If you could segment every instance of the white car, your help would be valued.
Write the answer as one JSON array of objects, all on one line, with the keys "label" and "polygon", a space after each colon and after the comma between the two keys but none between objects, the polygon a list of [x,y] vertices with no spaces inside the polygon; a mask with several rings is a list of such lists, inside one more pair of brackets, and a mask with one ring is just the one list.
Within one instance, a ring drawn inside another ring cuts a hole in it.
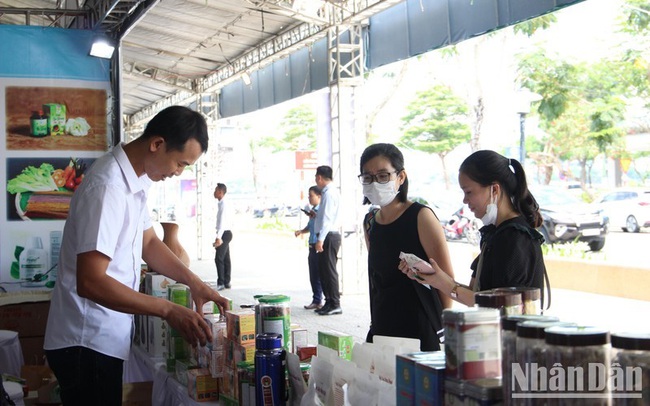
[{"label": "white car", "polygon": [[596,203],[610,219],[610,226],[620,228],[626,232],[639,232],[642,227],[650,227],[650,189],[617,189],[603,195]]}]

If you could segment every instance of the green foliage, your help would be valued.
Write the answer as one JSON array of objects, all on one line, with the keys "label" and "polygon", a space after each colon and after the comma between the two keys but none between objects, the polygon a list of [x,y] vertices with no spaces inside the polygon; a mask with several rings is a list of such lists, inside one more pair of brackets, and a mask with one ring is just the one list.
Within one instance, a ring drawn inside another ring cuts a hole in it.
[{"label": "green foliage", "polygon": [[279,231],[286,232],[293,231],[293,229],[290,225],[283,221],[281,217],[275,216],[269,218],[265,218],[255,227],[258,229],[270,231]]},{"label": "green foliage", "polygon": [[316,116],[312,109],[307,105],[301,105],[288,111],[279,125],[284,134],[283,138],[265,137],[260,140],[259,145],[270,149],[274,152],[278,152],[286,150],[314,150],[316,147]]},{"label": "green foliage", "polygon": [[532,36],[539,30],[544,30],[549,28],[553,23],[557,22],[557,17],[552,13],[551,13],[529,20],[524,21],[513,26],[513,31],[517,34],[522,34],[528,37]]},{"label": "green foliage", "polygon": [[634,34],[645,34],[649,32],[650,18],[650,1],[644,0],[627,0],[626,5],[623,9],[623,14],[625,21],[623,29],[626,32]]},{"label": "green foliage", "polygon": [[435,153],[443,156],[458,146],[470,140],[471,132],[467,122],[468,107],[463,100],[456,96],[448,86],[436,85],[429,89],[416,93],[416,98],[407,105],[407,113],[402,119],[402,126],[403,134],[399,143],[410,148],[429,153]]}]

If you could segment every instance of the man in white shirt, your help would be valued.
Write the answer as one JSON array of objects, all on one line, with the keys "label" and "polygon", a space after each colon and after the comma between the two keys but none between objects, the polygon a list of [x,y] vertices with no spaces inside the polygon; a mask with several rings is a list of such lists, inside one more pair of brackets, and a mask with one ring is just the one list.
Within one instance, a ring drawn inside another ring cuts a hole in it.
[{"label": "man in white shirt", "polygon": [[208,142],[207,126],[201,114],[180,106],[172,106],[160,112],[150,121],[141,137],[127,144],[118,145],[110,152],[96,160],[73,195],[62,239],[57,283],[53,291],[44,344],[48,361],[59,382],[63,405],[120,405],[122,398],[122,379],[123,361],[128,359],[133,331],[133,313],[162,317],[192,345],[204,345],[211,337],[211,331],[200,313],[168,301],[138,292],[142,260],[161,273],[189,287],[197,309],[202,309],[204,302],[213,301],[223,310],[228,308],[228,301],[204,283],[184,265],[156,235],[151,225],[147,207],[147,191],[151,181],[160,181],[182,173],[185,167],[193,164],[207,150]]},{"label": "man in white shirt", "polygon": [[320,207],[316,214],[314,227],[317,238],[314,248],[318,255],[318,265],[322,288],[325,299],[325,305],[315,311],[320,315],[327,315],[342,314],[342,310],[340,305],[339,278],[337,267],[338,254],[341,244],[340,223],[340,195],[337,188],[332,183],[333,172],[331,167],[323,165],[317,168],[315,178],[317,186],[321,189],[322,193]]},{"label": "man in white shirt", "polygon": [[231,263],[229,246],[232,236],[231,223],[232,219],[229,205],[225,198],[227,191],[226,185],[222,183],[218,183],[214,191],[214,196],[218,201],[218,208],[216,226],[216,238],[213,246],[216,248],[215,261],[218,276],[217,287],[219,291],[231,288]]}]

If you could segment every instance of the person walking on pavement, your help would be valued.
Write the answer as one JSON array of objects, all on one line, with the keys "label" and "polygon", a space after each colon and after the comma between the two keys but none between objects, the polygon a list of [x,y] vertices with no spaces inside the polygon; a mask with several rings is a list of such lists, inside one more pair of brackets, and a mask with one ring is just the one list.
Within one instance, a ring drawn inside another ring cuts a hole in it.
[{"label": "person walking on pavement", "polygon": [[302,234],[309,233],[309,247],[308,262],[310,282],[313,295],[311,303],[304,306],[305,309],[312,310],[318,310],[323,307],[322,303],[323,295],[318,266],[318,256],[315,250],[315,244],[317,240],[316,233],[314,229],[316,213],[318,212],[322,193],[318,186],[313,185],[309,189],[309,202],[312,207],[309,211],[303,210],[309,218],[308,224],[302,230],[296,230],[294,234],[297,237]]},{"label": "person walking on pavement", "polygon": [[215,262],[218,276],[217,285],[217,290],[231,289],[231,262],[229,245],[232,239],[232,235],[231,224],[232,220],[229,206],[225,198],[227,191],[226,185],[222,183],[218,183],[214,191],[214,196],[218,201],[218,208],[216,226],[216,238],[214,245],[216,250],[215,257]]},{"label": "person walking on pavement", "polygon": [[317,238],[314,248],[318,256],[318,266],[321,283],[326,302],[324,306],[316,311],[319,315],[327,315],[342,314],[340,303],[339,282],[337,268],[338,252],[341,246],[340,221],[340,194],[332,182],[333,171],[331,167],[323,165],[317,168],[315,178],[317,186],[322,190],[321,204],[315,218],[315,229]]}]

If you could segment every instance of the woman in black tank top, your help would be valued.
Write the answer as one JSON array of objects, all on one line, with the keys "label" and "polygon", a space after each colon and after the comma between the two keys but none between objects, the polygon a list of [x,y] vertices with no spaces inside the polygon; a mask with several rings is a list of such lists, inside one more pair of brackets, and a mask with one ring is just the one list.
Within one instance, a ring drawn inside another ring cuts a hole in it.
[{"label": "woman in black tank top", "polygon": [[400,252],[411,253],[423,259],[434,258],[441,268],[453,278],[453,273],[443,229],[431,208],[407,200],[408,181],[401,152],[393,144],[375,144],[366,148],[361,158],[361,174],[359,178],[363,185],[365,201],[380,207],[370,210],[364,221],[368,251],[368,268],[370,291],[371,326],[367,340],[371,342],[374,335],[414,338],[420,340],[422,350],[439,350],[439,338],[442,334],[441,309],[451,306],[451,300],[439,294],[437,290],[428,288],[412,280],[398,269]]}]

